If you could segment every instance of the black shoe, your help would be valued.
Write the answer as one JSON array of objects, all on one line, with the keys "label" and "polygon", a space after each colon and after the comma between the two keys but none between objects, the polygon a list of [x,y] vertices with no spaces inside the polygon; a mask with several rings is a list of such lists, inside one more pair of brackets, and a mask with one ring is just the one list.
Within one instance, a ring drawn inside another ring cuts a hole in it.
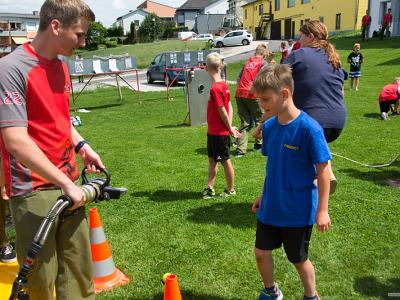
[{"label": "black shoe", "polygon": [[1,248],[0,249],[0,261],[6,263],[11,263],[16,261],[16,255],[12,245],[9,244]]},{"label": "black shoe", "polygon": [[256,151],[260,150],[262,146],[263,145],[259,143],[255,143],[253,147],[253,150]]}]

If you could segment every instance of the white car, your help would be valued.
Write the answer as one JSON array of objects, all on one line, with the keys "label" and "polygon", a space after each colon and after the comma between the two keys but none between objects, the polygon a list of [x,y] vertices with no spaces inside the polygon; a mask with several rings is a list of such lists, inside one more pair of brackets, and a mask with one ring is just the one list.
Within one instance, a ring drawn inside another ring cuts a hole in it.
[{"label": "white car", "polygon": [[248,45],[253,41],[253,37],[251,33],[250,33],[246,30],[236,30],[228,33],[224,36],[215,39],[213,43],[216,47],[220,47],[233,45],[237,45],[241,44],[244,45]]},{"label": "white car", "polygon": [[208,42],[212,43],[214,38],[212,34],[200,34],[190,40],[206,41],[208,41]]}]

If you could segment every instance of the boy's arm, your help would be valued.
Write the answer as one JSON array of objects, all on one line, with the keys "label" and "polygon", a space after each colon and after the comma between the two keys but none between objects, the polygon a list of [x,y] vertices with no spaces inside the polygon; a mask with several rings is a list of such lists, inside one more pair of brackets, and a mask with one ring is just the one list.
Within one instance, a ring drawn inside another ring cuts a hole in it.
[{"label": "boy's arm", "polygon": [[217,109],[222,120],[229,132],[231,134],[236,138],[240,137],[240,133],[234,128],[231,125],[231,121],[229,116],[225,108],[226,107],[220,106],[222,107],[218,107]]},{"label": "boy's arm", "polygon": [[317,173],[318,193],[318,206],[316,216],[316,220],[317,230],[324,232],[328,230],[331,224],[331,221],[328,212],[328,206],[330,187],[330,177],[329,166],[328,162],[323,162],[325,163],[320,163],[316,164]]},{"label": "boy's arm", "polygon": [[233,103],[229,102],[229,121],[232,126],[233,123],[233,109],[232,104]]}]

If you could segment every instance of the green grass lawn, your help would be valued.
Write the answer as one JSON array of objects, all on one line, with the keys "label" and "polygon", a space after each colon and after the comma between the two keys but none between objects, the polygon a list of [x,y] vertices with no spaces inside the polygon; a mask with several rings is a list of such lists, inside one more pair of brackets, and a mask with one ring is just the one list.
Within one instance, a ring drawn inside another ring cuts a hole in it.
[{"label": "green grass lawn", "polygon": [[132,45],[124,45],[113,48],[101,49],[94,51],[86,51],[76,52],[81,54],[83,58],[90,58],[94,55],[99,56],[109,56],[110,54],[117,55],[128,54],[136,57],[137,59],[138,68],[147,68],[153,58],[158,54],[165,51],[173,51],[196,50],[205,49],[207,43],[200,41],[191,41],[169,40],[165,41],[158,41],[151,43],[140,43]]},{"label": "green grass lawn", "polygon": [[[107,89],[86,93],[79,98],[78,105],[92,111],[88,114],[80,114],[83,124],[79,131],[101,155],[103,160],[113,175],[112,185],[129,187],[129,192],[123,199],[95,204],[99,210],[116,265],[132,278],[130,284],[99,295],[98,299],[128,299],[133,300],[162,299],[161,277],[166,271],[178,274],[183,299],[207,300],[256,299],[262,286],[253,255],[255,232],[255,218],[251,211],[251,204],[262,189],[266,159],[258,153],[251,153],[240,159],[233,158],[238,196],[228,199],[201,200],[201,193],[207,177],[206,126],[190,127],[181,125],[186,115],[185,99],[181,89],[172,91],[175,100],[167,102],[165,93],[141,93],[143,103],[139,104],[133,93],[124,90],[125,99],[119,104],[116,89]],[[323,299],[386,299],[389,292],[400,292],[400,211],[399,190],[388,186],[387,179],[400,178],[400,161],[386,169],[368,169],[334,157],[333,166],[339,183],[336,194],[330,198],[331,229],[325,234],[314,231],[310,248],[310,257],[316,269],[318,291]],[[348,109],[348,122],[342,136],[330,145],[331,151],[368,163],[385,163],[399,153],[400,115],[387,122],[380,121],[377,98],[381,87],[399,76],[400,58],[399,46],[400,39],[387,42],[373,41],[363,44],[361,50],[365,58],[360,92],[349,92],[346,81],[345,98]],[[302,291],[297,274],[286,258],[283,251],[274,252],[276,267],[276,279],[287,299],[301,299]],[[343,61],[345,61],[355,38],[335,39]],[[236,77],[241,64],[228,65],[229,76]],[[223,192],[224,177],[221,171],[217,180],[216,192]],[[236,87],[230,86],[233,95]],[[235,125],[239,122],[235,114]]]}]

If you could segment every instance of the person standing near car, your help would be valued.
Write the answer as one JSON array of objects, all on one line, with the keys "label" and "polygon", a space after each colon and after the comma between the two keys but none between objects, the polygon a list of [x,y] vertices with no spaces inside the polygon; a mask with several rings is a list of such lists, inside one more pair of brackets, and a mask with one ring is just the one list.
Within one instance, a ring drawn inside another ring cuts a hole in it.
[{"label": "person standing near car", "polygon": [[70,56],[76,48],[85,46],[85,40],[90,21],[96,20],[92,10],[81,0],[46,0],[40,10],[39,30],[33,41],[24,44],[7,56],[0,60],[0,97],[2,104],[0,110],[1,148],[6,189],[9,197],[16,233],[16,247],[18,262],[21,264],[42,221],[59,196],[64,194],[69,196],[74,204],[70,209],[63,212],[55,221],[55,225],[49,233],[45,246],[41,250],[34,269],[30,275],[26,290],[31,300],[54,300],[54,289],[58,299],[95,299],[88,225],[86,219],[84,206],[85,200],[83,191],[74,183],[79,177],[75,153],[80,155],[86,171],[95,172],[97,167],[105,168],[99,156],[71,125],[69,109],[71,85],[67,65],[58,59],[58,55]]},{"label": "person standing near car", "polygon": [[[241,135],[236,142],[237,147],[235,156],[239,158],[245,155],[247,151],[248,137],[248,132],[257,124],[263,113],[257,101],[257,97],[251,90],[254,79],[262,68],[267,65],[265,59],[269,53],[269,49],[267,44],[261,44],[256,47],[255,55],[247,60],[239,75],[237,82],[238,84],[235,96],[237,105],[238,114],[241,121],[240,132],[241,130]],[[256,139],[254,146],[254,150],[258,150],[261,149],[261,139]]]}]

